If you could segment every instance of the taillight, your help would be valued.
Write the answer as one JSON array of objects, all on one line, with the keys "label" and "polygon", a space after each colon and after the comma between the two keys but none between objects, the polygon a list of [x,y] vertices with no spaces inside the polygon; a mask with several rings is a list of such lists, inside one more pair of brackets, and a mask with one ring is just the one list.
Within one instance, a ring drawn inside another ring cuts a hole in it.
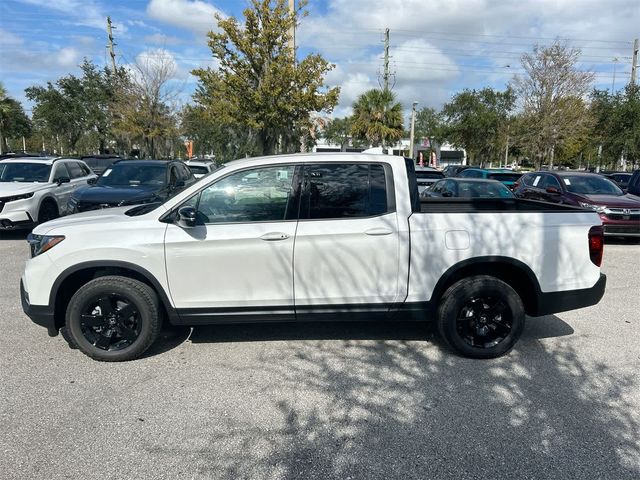
[{"label": "taillight", "polygon": [[592,262],[597,266],[601,266],[602,261],[603,257],[604,241],[604,231],[603,226],[593,226],[589,231],[588,237],[590,258]]}]

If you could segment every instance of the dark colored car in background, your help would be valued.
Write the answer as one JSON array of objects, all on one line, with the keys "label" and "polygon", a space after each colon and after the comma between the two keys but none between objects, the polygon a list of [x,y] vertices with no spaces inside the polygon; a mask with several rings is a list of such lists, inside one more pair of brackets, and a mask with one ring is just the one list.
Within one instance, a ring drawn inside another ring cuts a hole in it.
[{"label": "dark colored car in background", "polygon": [[628,184],[628,188],[627,193],[640,197],[640,170],[635,170],[632,174],[632,176]]},{"label": "dark colored car in background", "polygon": [[422,198],[492,198],[496,199],[501,198],[514,198],[513,192],[503,184],[497,180],[477,179],[449,178],[438,181],[422,192]]},{"label": "dark colored car in background", "polygon": [[192,184],[196,181],[192,173],[184,163],[180,161],[139,160],[125,160],[116,162],[103,173],[94,184],[79,189],[74,192],[69,202],[69,211],[73,213],[112,207],[148,203],[163,202]]},{"label": "dark colored car in background", "polygon": [[429,186],[439,180],[444,178],[443,172],[431,167],[420,167],[416,166],[415,168],[417,184],[418,184],[418,192],[420,193]]},{"label": "dark colored car in background", "polygon": [[632,176],[632,173],[618,172],[607,174],[606,173],[605,177],[611,180],[615,183],[625,192],[626,192],[628,188],[629,182]]},{"label": "dark colored car in background", "polygon": [[466,165],[449,165],[443,169],[443,173],[445,177],[454,177],[458,176],[459,173],[467,169],[473,167]]},{"label": "dark colored car in background", "polygon": [[555,203],[566,204],[596,211],[603,222],[605,235],[620,236],[640,236],[640,199],[625,193],[612,181],[598,174],[566,171],[560,172],[550,172],[546,171],[525,174],[518,183],[515,193],[516,197]]},{"label": "dark colored car in background", "polygon": [[469,168],[458,174],[458,178],[474,178],[495,180],[499,181],[512,190],[516,187],[516,182],[520,179],[522,175],[521,173],[506,169],[491,169]]},{"label": "dark colored car in background", "polygon": [[104,173],[104,171],[117,161],[122,160],[120,156],[116,155],[97,155],[93,156],[82,156],[81,158],[93,171],[95,173],[100,176]]}]

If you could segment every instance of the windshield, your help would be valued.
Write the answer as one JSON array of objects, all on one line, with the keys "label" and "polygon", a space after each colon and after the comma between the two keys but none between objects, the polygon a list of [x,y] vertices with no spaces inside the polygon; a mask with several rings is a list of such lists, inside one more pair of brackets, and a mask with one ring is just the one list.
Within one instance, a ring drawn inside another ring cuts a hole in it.
[{"label": "windshield", "polygon": [[209,172],[208,168],[203,166],[198,166],[190,165],[188,166],[192,173],[197,174],[205,174],[209,173]]},{"label": "windshield", "polygon": [[579,194],[604,195],[623,195],[623,191],[611,181],[598,175],[591,176],[589,175],[576,175],[574,176],[562,176],[562,179],[568,191],[572,193]]},{"label": "windshield", "polygon": [[119,186],[164,185],[166,182],[166,165],[146,165],[124,164],[115,164],[114,166],[106,170],[98,180],[96,184],[100,186]]},{"label": "windshield", "polygon": [[513,196],[512,192],[505,186],[502,183],[486,182],[477,181],[479,182],[459,181],[458,186],[459,197],[474,198],[512,198]]},{"label": "windshield", "polygon": [[51,165],[32,163],[0,163],[0,182],[48,182],[51,169]]},{"label": "windshield", "polygon": [[492,173],[488,175],[488,178],[491,179],[497,180],[501,182],[516,182],[522,175],[518,173]]}]

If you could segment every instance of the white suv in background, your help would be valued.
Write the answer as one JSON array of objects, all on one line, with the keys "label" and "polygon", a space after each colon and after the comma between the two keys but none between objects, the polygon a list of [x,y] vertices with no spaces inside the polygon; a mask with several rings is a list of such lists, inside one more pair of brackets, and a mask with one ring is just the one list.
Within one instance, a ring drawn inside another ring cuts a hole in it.
[{"label": "white suv in background", "polygon": [[67,213],[67,203],[73,191],[80,186],[87,185],[88,180],[98,178],[85,163],[79,160],[47,157],[26,157],[9,159],[0,161],[0,231],[22,228],[29,228],[38,223],[42,223]]}]

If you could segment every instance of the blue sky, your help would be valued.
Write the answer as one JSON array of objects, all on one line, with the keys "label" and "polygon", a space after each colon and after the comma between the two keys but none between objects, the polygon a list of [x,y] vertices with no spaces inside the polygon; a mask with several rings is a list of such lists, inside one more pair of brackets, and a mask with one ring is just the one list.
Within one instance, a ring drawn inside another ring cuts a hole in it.
[{"label": "blue sky", "polygon": [[[640,8],[635,0],[378,0],[310,0],[308,8],[310,15],[302,21],[297,33],[299,56],[318,51],[337,66],[327,77],[328,84],[342,86],[342,96],[335,115],[349,114],[350,106],[359,93],[379,85],[379,73],[382,68],[383,30],[390,27],[393,81],[394,91],[407,110],[415,99],[422,106],[439,106],[461,88],[505,87],[509,80],[520,72],[519,57],[536,43],[547,44],[557,37],[582,50],[580,67],[597,72],[596,83],[599,88],[612,88],[614,68],[616,72],[615,89],[621,88],[629,79],[633,38],[640,37]],[[176,63],[174,85],[181,90],[181,101],[188,101],[196,81],[189,73],[193,68],[215,64],[206,43],[206,32],[215,28],[214,14],[240,16],[250,2],[242,0],[3,0],[0,4],[0,78],[12,96],[24,102],[24,87],[45,83],[68,73],[75,73],[84,56],[102,66],[109,60],[106,51],[106,16],[110,14],[115,26],[117,63],[124,65],[143,59],[164,58]]]}]

